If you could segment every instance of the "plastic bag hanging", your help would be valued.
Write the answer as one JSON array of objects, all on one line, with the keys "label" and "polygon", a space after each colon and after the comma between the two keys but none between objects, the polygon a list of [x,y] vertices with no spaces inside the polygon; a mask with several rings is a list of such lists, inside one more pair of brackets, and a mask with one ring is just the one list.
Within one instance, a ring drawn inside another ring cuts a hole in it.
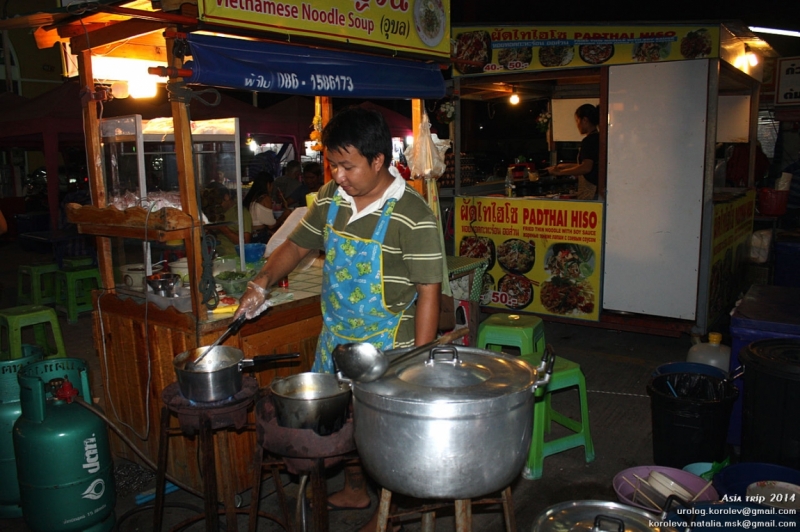
[{"label": "plastic bag hanging", "polygon": [[418,133],[415,137],[413,145],[406,149],[404,154],[409,164],[412,179],[420,179],[425,178],[432,179],[436,179],[442,175],[446,168],[444,153],[449,145],[449,142],[444,145],[443,149],[439,147],[433,138],[430,132],[431,127],[427,113],[423,113]]}]

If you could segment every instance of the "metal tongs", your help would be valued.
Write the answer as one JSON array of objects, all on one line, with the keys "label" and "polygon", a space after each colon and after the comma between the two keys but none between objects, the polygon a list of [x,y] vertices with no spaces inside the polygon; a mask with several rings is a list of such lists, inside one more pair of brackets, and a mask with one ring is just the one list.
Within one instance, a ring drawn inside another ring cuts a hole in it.
[{"label": "metal tongs", "polygon": [[185,361],[184,369],[190,369],[197,365],[207,354],[220,344],[232,334],[238,331],[241,327],[246,319],[246,315],[242,314],[232,322],[219,338],[201,353],[200,355],[193,359],[189,359]]}]

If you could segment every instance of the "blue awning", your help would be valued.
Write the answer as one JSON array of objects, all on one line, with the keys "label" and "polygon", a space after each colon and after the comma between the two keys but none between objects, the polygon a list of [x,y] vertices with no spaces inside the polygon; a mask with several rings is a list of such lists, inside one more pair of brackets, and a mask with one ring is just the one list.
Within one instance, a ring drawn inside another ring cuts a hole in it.
[{"label": "blue awning", "polygon": [[185,78],[186,82],[251,91],[283,93],[299,95],[368,98],[402,98],[439,99],[445,95],[444,81],[438,65],[416,61],[316,49],[304,47],[195,34],[189,34],[188,39],[192,59],[184,67],[193,71],[191,77]]}]

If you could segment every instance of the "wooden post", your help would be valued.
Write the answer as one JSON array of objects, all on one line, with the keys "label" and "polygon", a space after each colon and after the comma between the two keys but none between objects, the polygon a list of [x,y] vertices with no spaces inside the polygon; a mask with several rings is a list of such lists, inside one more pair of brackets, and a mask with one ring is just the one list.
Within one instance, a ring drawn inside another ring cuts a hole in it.
[{"label": "wooden post", "polygon": [[[97,104],[92,100],[82,107],[87,160],[87,169],[91,196],[93,205],[101,208],[107,206],[107,199],[102,170],[102,151],[100,145],[100,136]],[[96,245],[98,257],[98,268],[101,275],[103,288],[111,288],[115,286],[111,253],[111,240],[107,237],[96,237]],[[81,51],[78,55],[79,78],[83,90],[94,90],[93,67],[91,57],[91,49]]]},{"label": "wooden post", "polygon": [[[333,106],[331,97],[323,97],[317,96],[315,99],[315,113],[318,111],[322,119],[322,129],[325,127],[333,115]],[[325,153],[323,149],[322,153],[323,157],[323,167],[324,183],[326,183],[332,179],[332,176],[329,163],[324,156]]]},{"label": "wooden post", "polygon": [[[171,101],[171,105],[180,197],[183,210],[194,218],[193,226],[191,230],[192,237],[189,242],[184,242],[187,252],[187,263],[191,278],[194,284],[191,291],[192,305],[192,311],[195,316],[202,321],[206,313],[206,307],[202,303],[197,285],[202,273],[202,232],[200,222],[200,210],[197,200],[197,187],[191,137],[191,129],[187,104],[181,101]],[[173,55],[174,38],[167,38],[168,62],[172,67],[183,68],[183,60]],[[183,78],[177,78],[173,83],[180,82]]]},{"label": "wooden post", "polygon": [[[418,138],[424,114],[424,101],[420,99],[412,99],[412,121],[413,135],[415,140]],[[423,178],[409,181],[409,182],[417,192],[427,199],[426,189]]]}]

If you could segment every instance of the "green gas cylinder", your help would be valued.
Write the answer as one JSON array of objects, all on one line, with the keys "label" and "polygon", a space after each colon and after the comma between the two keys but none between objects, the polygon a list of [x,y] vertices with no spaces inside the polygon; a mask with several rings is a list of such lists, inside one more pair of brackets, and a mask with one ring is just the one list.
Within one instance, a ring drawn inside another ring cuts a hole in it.
[{"label": "green gas cylinder", "polygon": [[17,478],[16,463],[13,445],[12,430],[15,422],[19,417],[21,412],[19,387],[17,377],[19,370],[26,366],[43,358],[43,353],[41,349],[26,351],[33,353],[18,359],[0,361],[0,479],[4,479],[0,484],[0,518],[13,518],[22,517],[22,509],[20,505],[20,496]]},{"label": "green gas cylinder", "polygon": [[116,500],[111,456],[106,426],[102,419],[74,401],[79,394],[86,402],[91,402],[88,375],[85,362],[74,357],[41,361],[28,365],[19,372],[21,415],[14,425],[13,438],[23,516],[29,528],[38,532],[75,531],[104,532],[112,529],[115,523],[114,508]]}]

